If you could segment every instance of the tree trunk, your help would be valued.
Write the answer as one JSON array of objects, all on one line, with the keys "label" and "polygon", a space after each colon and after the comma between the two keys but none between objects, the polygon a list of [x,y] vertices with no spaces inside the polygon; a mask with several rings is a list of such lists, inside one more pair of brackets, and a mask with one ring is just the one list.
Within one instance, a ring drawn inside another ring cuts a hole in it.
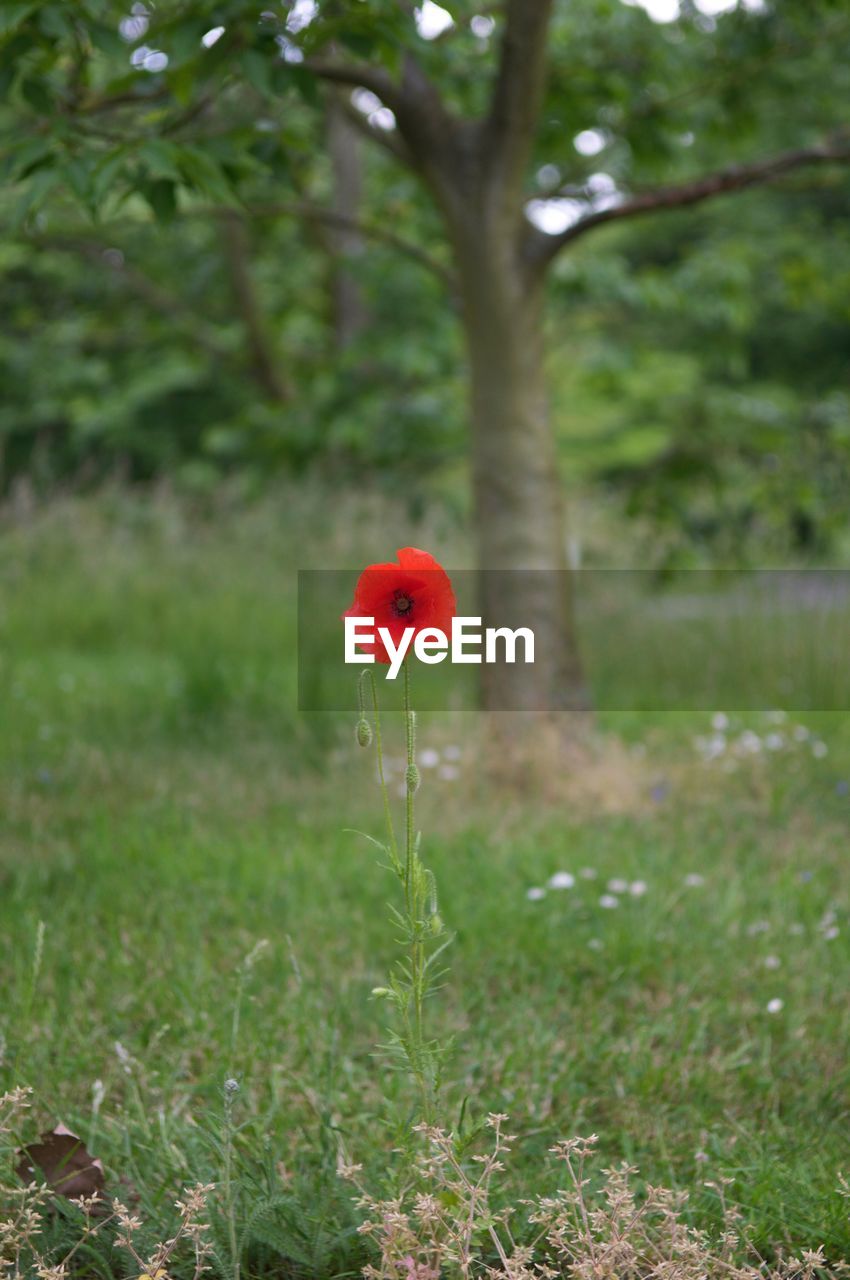
[{"label": "tree trunk", "polygon": [[[346,349],[369,323],[369,314],[358,280],[351,270],[351,262],[363,252],[363,238],[356,230],[334,229],[328,232],[328,240],[334,254],[331,264],[331,288],[335,337],[338,350]],[[341,215],[356,218],[360,210],[362,185],[361,141],[336,98],[331,95],[327,107],[326,137],[333,178],[331,208]]]},{"label": "tree trunk", "polygon": [[562,491],[558,470],[555,437],[548,409],[543,350],[543,283],[523,264],[512,228],[499,234],[488,230],[486,218],[474,217],[457,246],[463,318],[471,370],[472,467],[481,606],[486,625],[527,626],[535,633],[535,664],[482,666],[483,704],[487,710],[526,710],[538,716],[587,709],[589,703],[574,628]]}]

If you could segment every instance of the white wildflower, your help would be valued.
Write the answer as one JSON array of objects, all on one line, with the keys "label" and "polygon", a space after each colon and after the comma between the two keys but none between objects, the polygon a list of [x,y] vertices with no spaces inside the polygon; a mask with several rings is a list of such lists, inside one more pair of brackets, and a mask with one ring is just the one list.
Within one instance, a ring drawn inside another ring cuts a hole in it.
[{"label": "white wildflower", "polygon": [[702,754],[707,761],[714,760],[725,753],[727,746],[727,740],[724,734],[720,733],[715,733],[708,740],[703,740],[702,749]]},{"label": "white wildflower", "polygon": [[126,1073],[131,1075],[132,1069],[132,1059],[130,1053],[120,1041],[114,1041],[114,1048],[119,1061]]}]

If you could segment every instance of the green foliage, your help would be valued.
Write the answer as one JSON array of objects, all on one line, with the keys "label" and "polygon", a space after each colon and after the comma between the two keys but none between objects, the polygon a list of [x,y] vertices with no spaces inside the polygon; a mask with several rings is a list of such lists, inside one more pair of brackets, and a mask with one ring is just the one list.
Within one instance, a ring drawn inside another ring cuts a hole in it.
[{"label": "green foliage", "polygon": [[[349,264],[371,318],[367,334],[342,354],[336,347],[330,322],[329,280],[335,269],[322,236],[284,216],[259,222],[249,263],[270,352],[291,392],[283,402],[254,376],[249,317],[235,305],[212,209],[302,199],[308,185],[322,202],[329,175],[312,155],[325,124],[313,76],[281,54],[292,43],[281,18],[257,17],[239,4],[186,3],[168,13],[94,1],[73,8],[56,4],[13,6],[3,15],[2,51],[9,73],[0,114],[6,194],[0,198],[0,219],[25,239],[7,248],[2,269],[11,302],[0,357],[0,369],[11,389],[0,424],[6,485],[21,474],[39,484],[96,479],[116,470],[143,481],[166,473],[205,488],[236,469],[251,478],[321,459],[335,469],[395,468],[413,475],[456,455],[460,444],[458,394],[450,320],[440,318],[435,288],[422,289],[413,265],[388,273],[385,249]],[[306,53],[332,39],[364,55],[397,58],[398,5],[366,5],[311,25],[300,38]],[[415,332],[398,342],[397,314],[424,306],[435,316],[427,343]],[[385,217],[422,218],[410,201],[409,181],[386,190]],[[166,67],[143,61],[151,49],[166,55]],[[222,26],[221,38],[205,46],[201,36]]]},{"label": "green foliage", "polygon": [[429,344],[399,340],[393,317],[398,309],[420,304],[423,292],[415,265],[393,273],[388,287],[381,285],[382,257],[359,274],[374,317],[368,336],[338,358],[328,326],[321,265],[305,255],[297,224],[285,220],[261,237],[251,267],[283,367],[298,394],[278,404],[253,379],[244,328],[234,308],[222,238],[215,222],[198,220],[174,226],[165,237],[145,223],[97,234],[78,226],[39,237],[38,249],[17,241],[0,250],[7,320],[0,338],[0,376],[7,390],[0,412],[4,486],[23,476],[41,490],[67,480],[91,484],[117,472],[139,482],[167,475],[188,486],[205,488],[236,471],[252,482],[281,469],[299,469],[316,461],[351,474],[377,468],[412,476],[456,456],[461,443],[460,396],[449,322],[436,315]]},{"label": "green foliage", "polygon": [[[200,0],[160,7],[81,0],[4,5],[0,25],[0,222],[6,233],[0,260],[6,320],[0,342],[2,485],[84,483],[118,472],[143,482],[167,475],[198,491],[237,473],[251,487],[275,473],[320,464],[340,480],[370,472],[419,501],[426,472],[454,484],[465,446],[464,359],[457,320],[441,282],[385,241],[390,232],[443,265],[449,257],[438,217],[415,178],[380,148],[363,143],[364,220],[372,230],[341,254],[330,227],[304,210],[333,206],[338,178],[325,148],[327,103],[352,93],[315,75],[314,60],[332,57],[398,76],[406,54],[414,53],[453,111],[481,116],[496,67],[502,15],[488,23],[472,0],[449,5],[455,24],[435,40],[422,39],[409,12],[394,0],[270,8]],[[783,187],[593,235],[559,261],[550,314],[554,404],[567,475],[609,488],[650,534],[663,560],[842,554],[848,461],[846,172],[836,167],[784,180]],[[639,4],[595,0],[554,6],[545,97],[528,196],[557,193],[587,213],[605,190],[636,191],[833,136],[850,92],[850,64],[840,56],[850,25],[842,0],[746,3],[713,17],[685,0],[677,22],[655,23]],[[243,212],[250,227],[245,264],[255,297],[254,318],[234,289],[219,219],[225,210]],[[342,271],[355,282],[367,323],[347,346],[336,341],[335,289]],[[573,139],[595,129],[599,150],[583,155]],[[267,367],[280,371],[274,386],[257,355],[257,315]]]},{"label": "green foliage", "polygon": [[845,222],[834,215],[845,180],[840,178],[820,193],[756,194],[742,199],[734,212],[720,207],[698,216],[682,215],[617,236],[603,259],[589,247],[561,269],[557,289],[563,306],[584,315],[578,371],[566,369],[560,395],[574,400],[564,418],[564,442],[583,463],[586,474],[608,485],[655,536],[654,558],[680,564],[714,559],[727,563],[841,554],[846,533],[846,490],[850,477],[850,404],[846,393],[845,358],[850,331],[846,301],[850,278],[850,240]]}]

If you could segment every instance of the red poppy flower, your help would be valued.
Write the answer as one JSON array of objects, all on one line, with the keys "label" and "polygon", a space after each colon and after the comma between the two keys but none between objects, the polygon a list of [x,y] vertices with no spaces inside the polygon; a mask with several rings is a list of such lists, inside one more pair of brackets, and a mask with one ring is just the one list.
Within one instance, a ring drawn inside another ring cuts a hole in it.
[{"label": "red poppy flower", "polygon": [[414,636],[424,629],[435,628],[450,636],[452,619],[456,613],[456,601],[449,576],[432,555],[408,546],[397,551],[397,562],[369,565],[361,574],[356,585],[353,603],[342,617],[374,617],[375,643],[360,643],[358,647],[365,652],[373,652],[378,663],[389,664],[391,660],[379,634],[379,628],[385,628],[397,647],[407,627],[414,629]]}]

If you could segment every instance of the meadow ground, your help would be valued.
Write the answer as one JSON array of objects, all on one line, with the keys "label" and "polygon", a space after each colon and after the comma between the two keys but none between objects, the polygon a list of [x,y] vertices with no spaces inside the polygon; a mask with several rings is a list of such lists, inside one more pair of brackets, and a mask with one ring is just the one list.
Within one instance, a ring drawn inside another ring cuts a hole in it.
[{"label": "meadow ground", "polygon": [[[294,711],[294,581],[304,524],[285,509],[191,519],[176,504],[111,496],[89,504],[70,502],[6,528],[0,540],[0,1090],[23,1082],[35,1088],[33,1133],[61,1120],[81,1136],[147,1219],[161,1219],[183,1182],[221,1180],[224,1079],[235,1078],[232,1145],[240,1227],[258,1272],[285,1257],[291,1273],[328,1275],[354,1272],[363,1260],[348,1188],[334,1173],[339,1143],[377,1185],[387,1179],[408,1088],[374,1052],[383,1037],[384,1007],[370,996],[394,955],[386,904],[394,887],[355,828],[381,834],[373,759],[354,745],[350,724]],[[689,1190],[692,1221],[710,1227],[720,1220],[715,1182],[725,1177],[763,1253],[824,1243],[829,1257],[850,1256],[850,1228],[838,1176],[848,1165],[848,848],[850,727],[840,714],[779,716],[724,708],[729,724],[706,713],[607,716],[595,741],[589,784],[568,785],[558,804],[487,792],[475,769],[476,717],[427,716],[421,727],[423,857],[435,870],[453,940],[450,978],[431,1011],[437,1027],[457,1037],[444,1088],[450,1118],[506,1111],[518,1136],[503,1185],[506,1198],[548,1191],[558,1179],[549,1148],[557,1137],[599,1133],[597,1169],[627,1159],[647,1181]],[[379,553],[366,512],[357,532],[324,549],[340,563]],[[108,1274],[108,1258],[92,1253],[92,1274]]]}]

